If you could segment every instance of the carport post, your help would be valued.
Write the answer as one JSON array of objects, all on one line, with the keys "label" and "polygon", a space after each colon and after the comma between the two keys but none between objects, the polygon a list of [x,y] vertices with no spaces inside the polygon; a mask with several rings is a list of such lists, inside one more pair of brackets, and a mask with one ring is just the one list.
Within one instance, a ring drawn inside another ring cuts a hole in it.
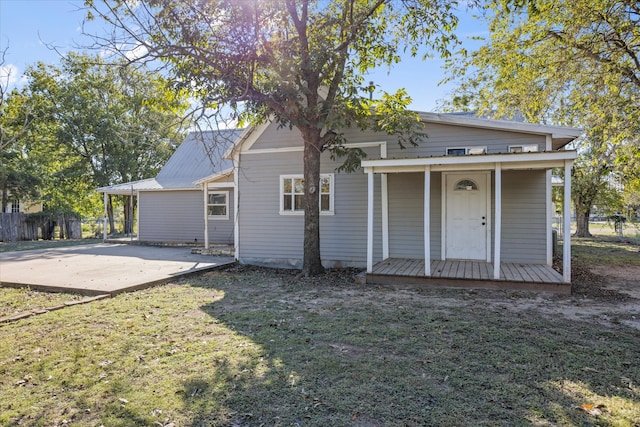
[{"label": "carport post", "polygon": [[108,201],[107,197],[107,193],[106,190],[103,194],[104,206],[103,228],[103,241],[107,241],[107,217],[108,219],[107,205]]},{"label": "carport post", "polygon": [[208,212],[208,182],[204,182],[202,185],[203,190],[204,220],[204,248],[209,250],[209,245]]}]

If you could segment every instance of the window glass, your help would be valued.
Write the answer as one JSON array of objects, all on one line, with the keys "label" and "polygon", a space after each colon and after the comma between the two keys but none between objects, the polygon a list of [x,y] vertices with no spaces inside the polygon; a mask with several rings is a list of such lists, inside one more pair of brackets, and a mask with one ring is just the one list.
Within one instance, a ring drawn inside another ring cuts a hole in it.
[{"label": "window glass", "polygon": [[207,199],[207,210],[208,216],[213,217],[218,217],[217,219],[227,218],[228,213],[227,200],[228,192],[209,192]]},{"label": "window glass", "polygon": [[476,190],[478,189],[477,185],[471,180],[466,179],[462,180],[461,180],[456,184],[455,188],[456,192],[458,190],[470,191],[472,190]]},{"label": "window glass", "polygon": [[461,155],[465,155],[466,153],[466,148],[450,148],[452,149],[447,149],[447,155],[454,155],[456,156]]},{"label": "window glass", "polygon": [[[281,212],[304,212],[304,179],[300,176],[281,176],[281,187],[282,191],[281,198]],[[321,175],[320,180],[320,184],[319,199],[321,212],[333,212],[332,199],[332,185],[333,175]]]}]

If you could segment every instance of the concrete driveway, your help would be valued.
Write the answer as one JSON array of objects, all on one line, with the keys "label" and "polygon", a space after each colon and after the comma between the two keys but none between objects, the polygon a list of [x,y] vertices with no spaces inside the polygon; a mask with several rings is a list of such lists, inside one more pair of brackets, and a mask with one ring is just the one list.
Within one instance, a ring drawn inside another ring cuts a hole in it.
[{"label": "concrete driveway", "polygon": [[29,287],[39,290],[80,293],[86,295],[114,294],[143,288],[167,282],[188,274],[219,268],[234,262],[233,257],[192,254],[189,247],[166,247],[103,243],[98,244],[26,251],[0,253],[0,285],[12,287]]}]

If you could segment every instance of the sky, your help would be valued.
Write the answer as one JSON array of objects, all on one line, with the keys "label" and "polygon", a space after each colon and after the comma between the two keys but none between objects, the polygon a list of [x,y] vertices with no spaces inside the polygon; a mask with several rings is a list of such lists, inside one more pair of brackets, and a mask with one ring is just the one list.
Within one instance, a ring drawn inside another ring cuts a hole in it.
[{"label": "sky", "polygon": [[[0,0],[0,51],[7,49],[0,77],[5,76],[10,70],[12,87],[19,87],[23,82],[22,75],[27,67],[41,61],[48,64],[58,64],[61,55],[71,50],[83,50],[79,47],[91,45],[91,39],[82,35],[82,27],[86,14],[82,0]],[[445,76],[441,59],[432,59],[423,61],[419,58],[412,58],[407,55],[400,64],[395,65],[390,69],[380,69],[365,77],[368,81],[372,81],[383,90],[392,93],[401,88],[405,88],[413,101],[410,108],[419,111],[436,111],[442,100],[449,99],[454,85],[437,86]],[[460,15],[461,22],[457,33],[468,49],[478,45],[469,37],[487,35],[481,24],[469,15]],[[90,32],[100,31],[105,24],[98,20],[88,23]]]}]

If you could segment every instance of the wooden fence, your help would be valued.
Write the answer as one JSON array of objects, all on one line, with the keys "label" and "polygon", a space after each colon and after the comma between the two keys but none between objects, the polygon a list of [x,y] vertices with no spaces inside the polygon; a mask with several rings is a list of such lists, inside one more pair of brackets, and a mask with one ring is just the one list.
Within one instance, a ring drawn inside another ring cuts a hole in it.
[{"label": "wooden fence", "polygon": [[58,234],[61,239],[78,239],[82,238],[82,233],[81,220],[75,217],[62,215],[55,218],[36,214],[12,213],[0,213],[0,241],[11,242],[29,240],[49,240],[53,239],[57,228]]}]

